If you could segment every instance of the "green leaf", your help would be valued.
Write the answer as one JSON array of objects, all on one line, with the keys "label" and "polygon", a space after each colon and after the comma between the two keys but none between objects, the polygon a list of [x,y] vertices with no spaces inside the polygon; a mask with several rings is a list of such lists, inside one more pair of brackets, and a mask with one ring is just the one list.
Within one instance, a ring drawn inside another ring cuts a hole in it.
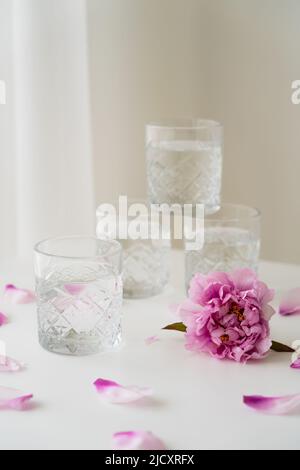
[{"label": "green leaf", "polygon": [[292,348],[288,346],[278,342],[274,341],[272,341],[271,351],[272,350],[276,352],[279,352],[292,353],[296,351]]},{"label": "green leaf", "polygon": [[176,323],[168,325],[167,326],[162,329],[164,330],[170,330],[182,332],[186,332],[187,330],[186,326],[183,323],[179,322],[181,323]]}]

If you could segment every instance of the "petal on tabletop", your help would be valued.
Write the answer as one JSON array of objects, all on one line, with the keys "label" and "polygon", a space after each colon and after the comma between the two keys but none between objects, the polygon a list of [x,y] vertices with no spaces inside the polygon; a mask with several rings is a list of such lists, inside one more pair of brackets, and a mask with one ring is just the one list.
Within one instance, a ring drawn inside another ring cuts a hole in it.
[{"label": "petal on tabletop", "polygon": [[126,432],[120,432],[113,434],[112,445],[113,450],[166,450],[165,444],[157,437],[151,432],[141,431],[130,431]]},{"label": "petal on tabletop", "polygon": [[14,304],[24,304],[33,303],[36,299],[36,297],[33,291],[26,289],[17,288],[17,287],[12,284],[9,284],[5,286],[4,293],[4,298],[10,302]]},{"label": "petal on tabletop", "polygon": [[292,315],[295,314],[300,313],[300,288],[296,288],[289,291],[284,295],[281,301],[279,309],[279,313],[284,316]]},{"label": "petal on tabletop", "polygon": [[5,387],[0,386],[0,410],[9,409],[20,411],[24,411],[27,406],[29,401],[33,398],[33,394],[25,394],[17,390]]},{"label": "petal on tabletop", "polygon": [[16,372],[21,370],[24,368],[24,364],[21,363],[13,359],[6,356],[1,356],[0,354],[0,372]]},{"label": "petal on tabletop", "polygon": [[0,327],[7,323],[8,323],[8,319],[6,315],[5,314],[0,312]]},{"label": "petal on tabletop", "polygon": [[262,413],[279,415],[286,414],[292,411],[300,406],[300,394],[294,394],[296,395],[291,395],[275,397],[269,397],[253,395],[254,396],[244,396],[243,401],[245,405],[256,410],[257,411]]},{"label": "petal on tabletop", "polygon": [[123,386],[113,381],[100,378],[93,383],[99,395],[106,401],[110,403],[118,404],[122,404],[134,402],[142,399],[151,395],[152,395],[152,390],[149,388],[143,388],[135,386],[128,386],[130,387]]}]

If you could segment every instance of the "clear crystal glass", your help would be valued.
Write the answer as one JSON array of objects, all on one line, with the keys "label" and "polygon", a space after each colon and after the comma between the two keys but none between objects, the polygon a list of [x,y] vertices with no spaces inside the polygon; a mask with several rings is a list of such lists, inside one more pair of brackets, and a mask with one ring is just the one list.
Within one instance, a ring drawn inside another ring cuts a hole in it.
[{"label": "clear crystal glass", "polygon": [[207,213],[215,212],[220,204],[222,169],[222,144],[223,134],[221,125],[214,121],[191,119],[183,119],[148,125],[146,129],[146,149],[148,194],[150,203],[165,204],[204,204]]},{"label": "clear crystal glass", "polygon": [[[145,298],[160,294],[168,284],[170,277],[170,255],[171,241],[169,237],[154,239],[150,236],[146,239],[141,238],[131,239],[129,232],[126,239],[119,239],[118,234],[119,224],[125,224],[129,228],[131,223],[136,221],[136,216],[125,215],[126,220],[118,213],[118,203],[112,204],[116,209],[116,214],[117,218],[116,223],[116,238],[122,246],[123,254],[123,292],[124,298]],[[140,218],[140,227],[146,224],[146,227],[155,226],[155,231],[162,235],[161,219],[157,220],[151,220],[151,209],[147,201],[141,200],[129,200],[128,207],[132,207],[133,204],[141,204],[149,211],[149,215]],[[97,211],[97,237],[101,239],[112,238],[108,233],[103,233],[101,220],[108,215],[100,205]],[[159,214],[161,209],[157,209]]]},{"label": "clear crystal glass", "polygon": [[[259,256],[260,250],[260,212],[256,209],[240,205],[228,204],[222,204],[218,212],[210,215],[206,215],[205,221],[204,238],[204,244],[202,248],[198,250],[185,250],[185,258],[186,288],[188,288],[192,277],[198,272],[204,274],[214,271],[220,271],[229,272],[236,269],[243,268],[250,268],[254,270],[258,269]],[[187,242],[185,244],[187,248]]]},{"label": "clear crystal glass", "polygon": [[144,298],[153,296],[162,292],[169,281],[170,275],[169,262],[170,264],[170,249],[159,242],[156,243],[150,240],[121,240],[124,256],[124,268],[123,272],[124,294],[124,298]]},{"label": "clear crystal glass", "polygon": [[36,288],[38,303],[38,319],[39,339],[41,346],[50,351],[56,353],[74,355],[85,355],[110,350],[118,346],[121,341],[121,322],[122,288],[121,272],[122,268],[122,250],[120,244],[115,241],[102,241],[95,238],[70,237],[46,240],[36,245],[35,250],[35,262]]}]

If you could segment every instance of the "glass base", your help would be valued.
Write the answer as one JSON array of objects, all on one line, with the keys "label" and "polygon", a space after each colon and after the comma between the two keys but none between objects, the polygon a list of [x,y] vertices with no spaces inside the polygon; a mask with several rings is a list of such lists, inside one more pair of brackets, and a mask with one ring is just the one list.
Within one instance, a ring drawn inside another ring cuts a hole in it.
[{"label": "glass base", "polygon": [[113,351],[119,349],[122,342],[121,335],[117,338],[114,344],[109,346],[104,344],[98,340],[92,340],[84,338],[80,339],[73,340],[54,337],[53,336],[40,334],[39,337],[39,342],[43,349],[56,354],[76,356],[84,356],[107,352]]}]

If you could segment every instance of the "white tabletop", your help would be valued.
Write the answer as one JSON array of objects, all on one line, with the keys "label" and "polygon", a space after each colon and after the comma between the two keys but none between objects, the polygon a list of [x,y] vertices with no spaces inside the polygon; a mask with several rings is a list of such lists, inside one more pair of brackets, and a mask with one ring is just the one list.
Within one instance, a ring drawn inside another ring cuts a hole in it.
[{"label": "white tabletop", "polygon": [[[7,342],[7,355],[27,363],[27,370],[12,374],[0,374],[0,385],[20,389],[34,394],[34,407],[27,412],[0,411],[0,449],[110,449],[111,434],[118,431],[139,430],[150,430],[163,439],[169,449],[287,449],[300,448],[299,429],[300,415],[284,416],[268,416],[259,414],[242,405],[242,395],[247,394],[278,395],[300,393],[300,373],[289,368],[290,355],[273,353],[264,361],[243,366],[232,362],[221,362],[204,355],[195,355],[185,350],[183,335],[175,332],[160,332],[161,327],[174,320],[169,310],[170,303],[178,301],[184,297],[183,280],[183,261],[181,253],[175,252],[173,258],[173,275],[172,286],[163,295],[146,300],[124,301],[124,334],[126,343],[120,352],[79,358],[54,355],[42,350],[37,341],[36,309],[34,305],[11,307],[9,324],[0,329],[0,340]],[[101,402],[92,385],[93,381],[100,377],[114,380],[127,385],[151,386],[154,390],[154,397],[146,405],[111,405]],[[300,267],[262,261],[260,277],[277,290],[279,295],[286,290],[300,285]],[[281,318],[277,315],[272,320],[272,338],[287,343],[300,338],[300,317]],[[15,283],[23,287],[32,287],[32,271],[16,263],[4,266],[3,262],[0,269],[1,283]],[[149,346],[145,345],[145,338],[159,333],[161,340]]]}]

